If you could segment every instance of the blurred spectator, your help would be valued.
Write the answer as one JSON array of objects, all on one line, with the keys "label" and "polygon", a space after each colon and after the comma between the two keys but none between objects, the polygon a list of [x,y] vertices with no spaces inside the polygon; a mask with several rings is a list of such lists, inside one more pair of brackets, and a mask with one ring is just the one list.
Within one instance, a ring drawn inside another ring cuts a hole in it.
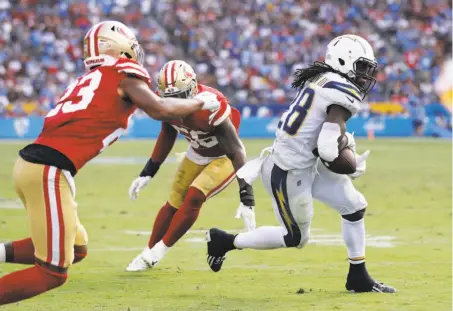
[{"label": "blurred spectator", "polygon": [[425,100],[425,108],[426,116],[433,118],[438,126],[451,130],[452,128],[451,118],[451,114],[449,110],[444,106],[446,105],[441,104],[439,97],[435,95],[429,95]]},{"label": "blurred spectator", "polygon": [[409,95],[407,101],[406,108],[411,118],[414,132],[414,136],[419,136],[419,137],[423,136],[424,132],[425,114],[425,109],[423,101],[421,100],[419,92],[415,92],[417,93]]}]

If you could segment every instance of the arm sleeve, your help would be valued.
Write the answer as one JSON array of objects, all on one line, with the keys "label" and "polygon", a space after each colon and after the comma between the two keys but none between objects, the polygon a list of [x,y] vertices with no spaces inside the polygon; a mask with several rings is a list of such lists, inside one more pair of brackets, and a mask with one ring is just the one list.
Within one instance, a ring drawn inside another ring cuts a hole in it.
[{"label": "arm sleeve", "polygon": [[340,126],[336,123],[325,122],[323,125],[317,141],[318,151],[320,158],[328,162],[330,162],[334,160],[338,157],[339,153],[338,148],[338,141],[337,143],[338,138],[341,134]]}]

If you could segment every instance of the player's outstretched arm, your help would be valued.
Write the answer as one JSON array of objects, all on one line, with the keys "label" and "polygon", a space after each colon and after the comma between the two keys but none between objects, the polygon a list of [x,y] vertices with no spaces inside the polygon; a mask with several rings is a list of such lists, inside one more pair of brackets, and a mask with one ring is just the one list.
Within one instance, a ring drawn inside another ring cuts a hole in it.
[{"label": "player's outstretched arm", "polygon": [[345,108],[339,105],[335,105],[328,106],[328,111],[326,120],[322,127],[321,131],[319,135],[317,143],[319,156],[326,161],[332,161],[337,158],[339,154],[338,147],[338,138],[346,133],[346,122],[351,116],[351,112]]},{"label": "player's outstretched arm", "polygon": [[165,122],[162,122],[162,128],[156,143],[151,157],[140,174],[141,177],[146,176],[154,177],[161,165],[165,160],[168,156],[174,145],[177,138],[178,132],[169,124]]},{"label": "player's outstretched arm", "polygon": [[161,132],[160,133],[155,145],[151,158],[154,162],[159,163],[159,165],[165,161],[172,149],[177,139],[178,131],[174,128],[167,122],[162,122]]},{"label": "player's outstretched arm", "polygon": [[200,110],[204,108],[205,104],[202,100],[196,99],[161,98],[151,91],[147,83],[139,79],[131,77],[126,77],[120,83],[118,91],[121,96],[141,109],[152,118],[158,120],[166,120],[178,118],[182,118],[192,113]]},{"label": "player's outstretched arm", "polygon": [[136,200],[140,192],[149,182],[157,173],[161,165],[165,160],[172,149],[177,138],[178,132],[169,124],[165,122],[162,122],[162,128],[155,146],[151,158],[147,162],[145,166],[140,173],[138,177],[134,179],[129,189],[129,196],[131,200]]},{"label": "player's outstretched arm", "polygon": [[[228,118],[216,127],[215,134],[216,137],[219,142],[219,146],[224,150],[227,156],[231,161],[236,172],[246,163],[246,155],[244,146],[240,140],[236,131],[230,119]],[[254,209],[255,203],[253,190],[252,186],[240,178],[237,178],[239,184],[240,198],[241,203],[236,212],[236,218],[242,218],[247,231],[252,231],[256,229],[256,223]]]}]

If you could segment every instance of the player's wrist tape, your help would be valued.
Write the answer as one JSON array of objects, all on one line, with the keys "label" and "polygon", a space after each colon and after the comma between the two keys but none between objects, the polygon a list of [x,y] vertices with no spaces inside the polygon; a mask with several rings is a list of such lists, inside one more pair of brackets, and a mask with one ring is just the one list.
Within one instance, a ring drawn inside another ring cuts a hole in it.
[{"label": "player's wrist tape", "polygon": [[148,176],[153,177],[155,176],[159,169],[161,164],[156,162],[152,162],[154,161],[150,158],[141,172],[139,176],[142,177]]},{"label": "player's wrist tape", "polygon": [[254,195],[252,186],[251,186],[247,184],[246,185],[241,187],[240,190],[240,197],[241,203],[242,203],[247,206],[255,206]]}]

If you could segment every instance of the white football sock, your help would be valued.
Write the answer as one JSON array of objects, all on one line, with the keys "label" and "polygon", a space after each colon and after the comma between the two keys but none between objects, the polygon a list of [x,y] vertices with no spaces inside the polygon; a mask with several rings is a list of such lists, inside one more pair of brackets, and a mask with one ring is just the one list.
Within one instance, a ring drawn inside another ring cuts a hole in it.
[{"label": "white football sock", "polygon": [[2,263],[6,262],[6,250],[5,245],[4,243],[0,243],[0,263]]},{"label": "white football sock", "polygon": [[285,230],[279,226],[267,226],[263,227],[260,227],[253,231],[238,234],[235,238],[234,242],[235,248],[242,249],[246,248],[262,250],[267,249],[285,248],[286,246],[284,239]]},{"label": "white football sock", "polygon": [[342,218],[342,233],[344,241],[347,247],[348,251],[349,262],[352,264],[360,264],[365,262],[365,226],[363,218],[358,221],[352,222]]},{"label": "white football sock", "polygon": [[162,240],[155,244],[155,246],[151,249],[153,249],[159,252],[163,252],[165,254],[169,251],[170,247],[166,246]]},{"label": "white football sock", "polygon": [[154,255],[157,261],[158,260],[162,260],[168,252],[170,249],[170,247],[166,246],[162,240],[161,240],[153,246],[153,247],[150,251],[150,253]]}]

